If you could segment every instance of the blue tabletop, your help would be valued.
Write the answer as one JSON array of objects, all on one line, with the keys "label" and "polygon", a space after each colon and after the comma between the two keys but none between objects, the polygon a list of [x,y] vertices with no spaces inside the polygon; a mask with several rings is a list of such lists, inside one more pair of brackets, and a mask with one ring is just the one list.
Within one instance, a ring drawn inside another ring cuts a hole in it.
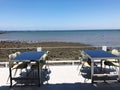
[{"label": "blue tabletop", "polygon": [[39,61],[41,57],[46,53],[42,51],[40,52],[24,52],[19,55],[18,56],[14,58],[14,61],[26,60],[30,60],[31,62],[31,60],[35,61]]},{"label": "blue tabletop", "polygon": [[118,56],[112,54],[102,50],[84,50],[85,53],[91,58],[105,58],[103,59],[110,58],[118,58]]}]

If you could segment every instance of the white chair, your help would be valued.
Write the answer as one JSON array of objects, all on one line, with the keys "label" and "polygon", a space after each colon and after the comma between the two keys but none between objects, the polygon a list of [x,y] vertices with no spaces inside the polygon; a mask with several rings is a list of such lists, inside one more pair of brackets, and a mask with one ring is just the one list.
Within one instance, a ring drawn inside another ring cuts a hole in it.
[{"label": "white chair", "polygon": [[[16,54],[14,53],[12,54],[11,54],[8,56],[9,60],[9,67],[12,68],[17,64],[17,63],[12,61],[16,56]],[[10,77],[10,74],[7,80],[7,83]],[[12,70],[13,70],[14,69],[12,69]]]},{"label": "white chair", "polygon": [[[104,63],[104,64],[109,66],[109,69],[111,65],[113,67],[117,70],[116,66],[117,67],[119,67],[119,64],[117,59],[107,59]],[[119,56],[120,54],[117,49],[114,49],[110,52],[114,55]]]},{"label": "white chair", "polygon": [[113,49],[111,53],[117,56],[119,56],[120,55],[120,51],[119,53],[117,49]]},{"label": "white chair", "polygon": [[80,51],[79,61],[80,59],[80,61],[78,65],[77,70],[79,69],[79,66],[88,60],[88,58],[84,53],[83,51]]},{"label": "white chair", "polygon": [[[13,61],[16,56],[21,54],[19,53],[21,52],[15,52],[17,53],[10,54],[9,57],[9,68],[10,66],[11,70],[15,70],[14,77],[16,74],[18,69],[21,69],[21,73],[23,68],[24,69],[28,70],[27,69],[27,63],[25,62],[26,63],[22,62],[15,62]],[[10,75],[7,80],[7,82],[8,82]]]}]

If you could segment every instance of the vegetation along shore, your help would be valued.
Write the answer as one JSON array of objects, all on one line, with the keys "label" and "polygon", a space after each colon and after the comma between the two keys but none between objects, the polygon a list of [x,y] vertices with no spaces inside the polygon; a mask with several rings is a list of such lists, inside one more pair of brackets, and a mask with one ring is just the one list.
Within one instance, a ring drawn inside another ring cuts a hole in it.
[{"label": "vegetation along shore", "polygon": [[45,51],[50,51],[49,56],[48,55],[49,60],[74,60],[79,59],[79,54],[80,54],[79,50],[88,48],[90,45],[80,43],[76,43],[60,42],[43,42],[33,43],[21,42],[17,41],[19,42],[11,41],[1,41],[0,44],[0,61],[8,61],[8,55],[15,52],[20,51],[20,52],[29,51],[36,51],[37,46],[38,47],[42,47],[42,50]]}]

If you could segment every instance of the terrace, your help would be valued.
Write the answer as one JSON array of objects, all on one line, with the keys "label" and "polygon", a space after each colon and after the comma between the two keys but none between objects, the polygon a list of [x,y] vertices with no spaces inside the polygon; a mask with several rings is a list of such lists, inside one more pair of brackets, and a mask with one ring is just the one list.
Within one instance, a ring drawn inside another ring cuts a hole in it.
[{"label": "terrace", "polygon": [[[43,90],[67,90],[65,89],[70,90],[103,90],[101,89],[106,90],[106,89],[113,90],[119,90],[120,88],[120,83],[115,82],[104,83],[103,82],[99,83],[91,84],[90,82],[92,81],[88,80],[85,84],[84,82],[84,78],[80,75],[78,74],[79,72],[79,70],[77,70],[78,65],[62,65],[58,66],[50,66],[51,72],[50,77],[50,81],[49,79],[48,84],[45,84],[39,87],[37,86],[18,86],[20,87],[14,86],[13,85],[12,90],[34,90],[32,89],[40,90],[38,89]],[[9,73],[9,72],[8,68],[0,68],[1,73],[0,78],[0,90],[10,90],[9,86],[10,84],[11,83],[7,83],[7,81],[6,77],[8,77]]]},{"label": "terrace", "polygon": [[[19,90],[23,89],[30,90],[36,89],[37,90],[41,89],[42,90],[62,90],[60,89],[64,90],[68,89],[69,90],[99,90],[103,89],[103,90],[107,89],[112,90],[119,90],[120,88],[120,83],[119,83],[115,81],[110,81],[106,83],[105,82],[101,82],[92,84],[90,79],[89,81],[88,79],[85,83],[84,80],[85,80],[79,72],[80,70],[81,64],[78,68],[79,60],[63,60],[65,59],[58,60],[58,63],[55,59],[51,60],[48,61],[49,67],[51,71],[50,75],[50,79],[47,84],[47,82],[46,82],[41,86],[40,87],[36,86],[14,86],[10,89],[15,90]],[[9,75],[9,73],[8,62],[1,62],[2,67],[1,65],[0,69],[1,73],[0,78],[0,90],[10,90],[9,85],[10,85],[9,80],[7,83],[7,79]],[[17,51],[14,49],[14,50],[12,49],[13,51]],[[99,48],[101,49],[100,46]],[[19,50],[21,49],[16,49]]]}]

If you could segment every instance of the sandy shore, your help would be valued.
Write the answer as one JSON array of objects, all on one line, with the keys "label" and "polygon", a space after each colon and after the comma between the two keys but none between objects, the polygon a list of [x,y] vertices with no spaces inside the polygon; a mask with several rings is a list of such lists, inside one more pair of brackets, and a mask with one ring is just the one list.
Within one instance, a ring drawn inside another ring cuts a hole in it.
[{"label": "sandy shore", "polygon": [[[88,45],[80,43],[74,43],[58,42],[45,42],[35,43],[19,42],[3,41],[1,41],[0,44],[0,57],[1,57],[0,61],[6,61],[8,57],[8,55],[17,51],[23,52],[26,51],[36,51],[37,46],[38,47],[42,47],[43,51],[47,51],[48,50],[50,51],[49,58],[51,60],[61,60],[65,59],[65,60],[69,59],[74,60],[79,58],[79,52],[80,54],[79,49],[80,51],[82,46],[82,50],[84,48],[86,48],[91,45]],[[16,48],[18,49],[13,49]],[[23,49],[20,49],[21,48]]]}]

